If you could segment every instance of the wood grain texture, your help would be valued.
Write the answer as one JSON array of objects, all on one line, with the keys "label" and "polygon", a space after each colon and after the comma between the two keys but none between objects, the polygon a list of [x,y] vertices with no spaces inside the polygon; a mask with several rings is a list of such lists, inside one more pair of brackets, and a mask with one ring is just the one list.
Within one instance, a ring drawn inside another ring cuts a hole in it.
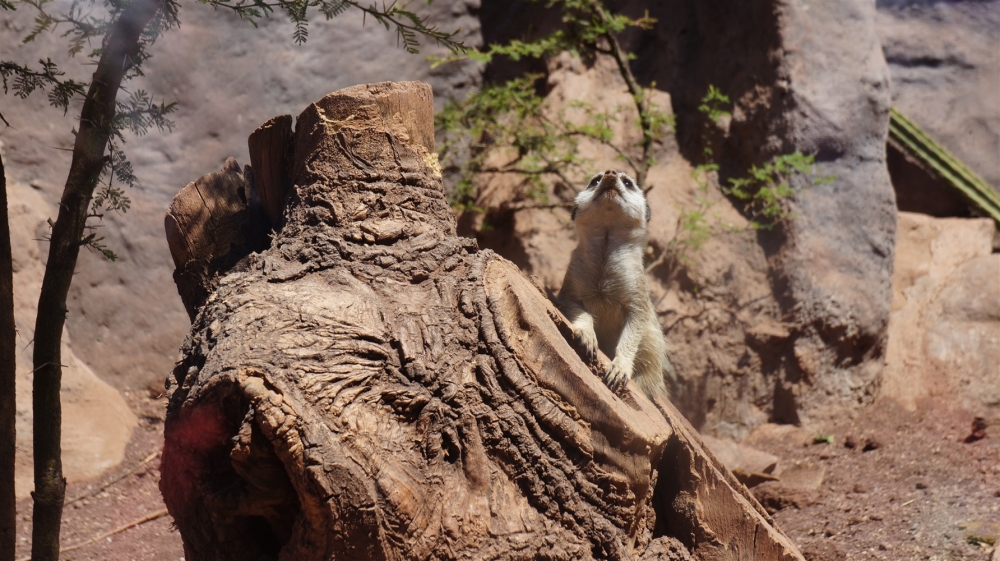
[{"label": "wood grain texture", "polygon": [[221,171],[208,174],[187,185],[176,195],[169,208],[164,221],[166,238],[175,266],[174,280],[189,316],[192,320],[209,295],[216,288],[219,273],[232,269],[237,262],[251,252],[261,250],[267,246],[269,227],[259,215],[248,208],[247,195],[250,185],[235,159],[228,157]]},{"label": "wood grain texture", "polygon": [[255,130],[248,138],[248,146],[253,174],[253,191],[259,198],[269,220],[269,226],[279,224],[284,210],[286,197],[291,190],[291,154],[293,143],[292,118],[289,114],[271,118]]}]

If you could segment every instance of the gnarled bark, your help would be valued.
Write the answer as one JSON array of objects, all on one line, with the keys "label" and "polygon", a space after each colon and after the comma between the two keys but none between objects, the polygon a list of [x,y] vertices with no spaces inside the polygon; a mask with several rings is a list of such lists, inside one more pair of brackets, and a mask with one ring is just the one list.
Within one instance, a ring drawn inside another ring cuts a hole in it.
[{"label": "gnarled bark", "polygon": [[[282,225],[266,250],[246,256],[234,269],[219,268],[205,278],[205,298],[168,384],[170,395],[160,489],[182,535],[188,560],[506,559],[796,559],[802,557],[743,488],[701,446],[698,438],[666,400],[652,403],[632,385],[616,396],[593,374],[602,364],[585,364],[567,341],[568,326],[559,312],[515,266],[455,233],[455,217],[446,202],[434,152],[431,88],[421,83],[385,83],[338,90],[307,108],[296,121],[291,182]],[[188,237],[199,236],[181,227],[170,238],[175,260]]]}]

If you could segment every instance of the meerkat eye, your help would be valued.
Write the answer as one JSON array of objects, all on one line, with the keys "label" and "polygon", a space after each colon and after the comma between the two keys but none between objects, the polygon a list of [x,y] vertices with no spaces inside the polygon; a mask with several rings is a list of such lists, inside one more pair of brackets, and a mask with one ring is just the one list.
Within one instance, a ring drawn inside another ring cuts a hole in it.
[{"label": "meerkat eye", "polygon": [[599,183],[601,176],[600,174],[596,175],[595,175],[589,183],[587,188],[592,188],[596,186]]},{"label": "meerkat eye", "polygon": [[623,178],[622,176],[622,181],[625,186],[630,189],[635,189],[635,184],[629,177],[625,176]]}]

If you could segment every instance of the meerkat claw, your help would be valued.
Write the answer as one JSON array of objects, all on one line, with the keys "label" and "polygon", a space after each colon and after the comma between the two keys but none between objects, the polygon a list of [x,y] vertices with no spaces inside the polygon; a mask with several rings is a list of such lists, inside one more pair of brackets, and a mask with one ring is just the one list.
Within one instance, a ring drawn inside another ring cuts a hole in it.
[{"label": "meerkat claw", "polygon": [[613,361],[605,376],[606,385],[614,391],[617,391],[625,385],[630,377],[630,373],[628,373],[624,367]]},{"label": "meerkat claw", "polygon": [[582,348],[585,360],[592,363],[597,358],[598,344],[596,334],[592,331],[588,332],[583,330],[579,330],[575,332],[575,337],[580,347]]}]

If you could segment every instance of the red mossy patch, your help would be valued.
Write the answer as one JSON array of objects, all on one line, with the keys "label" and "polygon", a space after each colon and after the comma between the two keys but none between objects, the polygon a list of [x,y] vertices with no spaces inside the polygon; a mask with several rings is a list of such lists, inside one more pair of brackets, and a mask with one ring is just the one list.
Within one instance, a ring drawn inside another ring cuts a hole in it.
[{"label": "red mossy patch", "polygon": [[165,430],[163,450],[160,469],[161,473],[160,488],[165,502],[171,512],[176,513],[184,512],[188,505],[192,504],[199,475],[205,472],[205,461],[209,450],[226,444],[232,432],[228,427],[222,412],[213,405],[202,405],[188,410]]}]

